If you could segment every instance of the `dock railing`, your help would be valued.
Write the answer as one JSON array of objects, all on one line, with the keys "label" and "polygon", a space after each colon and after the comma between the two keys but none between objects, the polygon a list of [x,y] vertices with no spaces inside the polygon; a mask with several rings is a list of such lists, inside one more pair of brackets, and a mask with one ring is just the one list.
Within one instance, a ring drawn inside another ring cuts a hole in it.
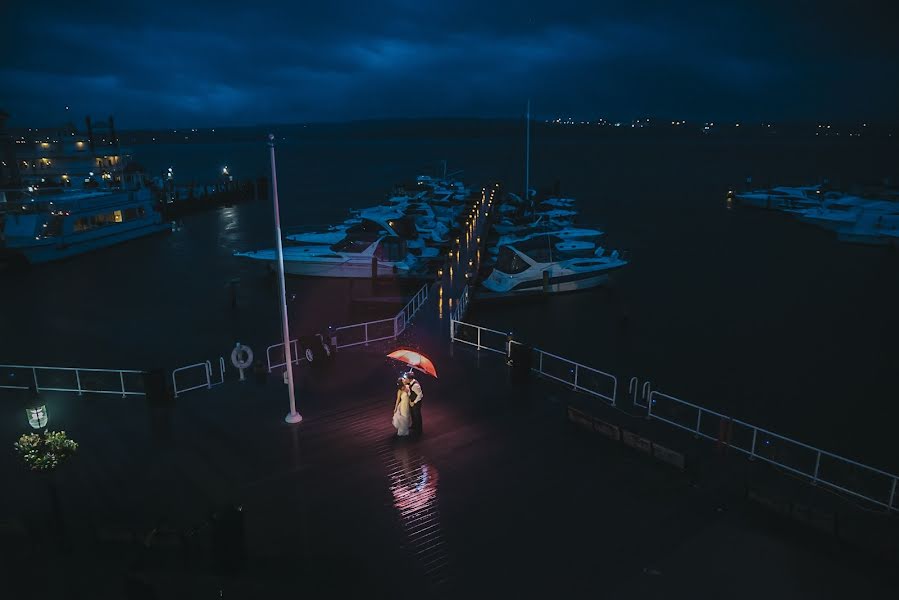
[{"label": "dock railing", "polygon": [[[583,392],[607,402],[612,406],[616,405],[618,385],[617,377],[611,374],[534,347],[532,351],[531,370],[545,377],[566,385],[577,391]],[[464,322],[451,318],[451,341],[473,346],[478,350],[484,350],[512,357],[512,345],[525,345],[512,338],[512,334]]]},{"label": "dock railing", "polygon": [[898,476],[778,434],[743,421],[657,391],[651,391],[647,414],[652,418],[689,432],[696,436],[717,442],[742,453],[752,460],[759,459],[807,479],[814,485],[820,484],[899,512]]},{"label": "dock railing", "polygon": [[[778,434],[746,422],[654,390],[647,380],[640,389],[637,378],[631,378],[628,389],[635,408],[645,408],[647,418],[659,421],[736,450],[752,460],[759,459],[806,479],[813,485],[822,485],[899,513],[899,476]],[[612,406],[616,406],[617,378],[613,375],[533,347],[532,370],[547,378],[603,400]],[[511,357],[513,345],[524,345],[512,338],[512,334],[460,321],[451,315],[451,341]]]},{"label": "dock railing", "polygon": [[[380,341],[395,339],[405,332],[414,317],[429,298],[429,286],[425,283],[394,317],[330,328],[330,340],[326,340],[334,350],[369,344]],[[284,342],[270,345],[266,350],[268,373],[287,364],[284,356]],[[290,341],[291,349],[292,363],[296,365],[306,359],[305,351],[300,354],[298,340],[294,339]]]},{"label": "dock railing", "polygon": [[[197,363],[174,369],[171,374],[173,390],[175,398],[178,398],[180,394],[203,388],[210,389],[214,386],[224,384],[225,366],[225,362],[223,357],[219,357],[219,376],[217,381],[213,375],[213,369],[211,361],[207,360],[203,362]],[[181,384],[179,388],[179,380]]]},{"label": "dock railing", "polygon": [[119,394],[124,398],[130,396],[145,396],[143,384],[143,371],[137,370],[81,368],[26,365],[0,365],[0,371],[4,375],[0,379],[0,388],[5,389],[33,390],[38,393],[44,391],[85,393],[110,394]]}]

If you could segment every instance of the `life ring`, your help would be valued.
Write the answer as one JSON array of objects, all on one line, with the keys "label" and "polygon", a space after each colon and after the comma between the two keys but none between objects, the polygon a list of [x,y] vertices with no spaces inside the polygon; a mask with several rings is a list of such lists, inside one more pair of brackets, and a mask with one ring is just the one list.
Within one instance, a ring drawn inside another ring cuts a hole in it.
[{"label": "life ring", "polygon": [[253,350],[248,346],[237,343],[231,354],[231,361],[234,366],[239,369],[245,369],[250,367],[253,362]]}]

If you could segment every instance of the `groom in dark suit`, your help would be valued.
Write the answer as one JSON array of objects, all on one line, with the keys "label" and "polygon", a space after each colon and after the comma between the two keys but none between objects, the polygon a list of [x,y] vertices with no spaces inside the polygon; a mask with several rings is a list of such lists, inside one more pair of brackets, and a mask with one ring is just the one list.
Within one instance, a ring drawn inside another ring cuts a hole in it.
[{"label": "groom in dark suit", "polygon": [[414,377],[411,372],[406,372],[403,377],[405,383],[409,386],[411,391],[410,396],[411,415],[412,419],[411,430],[417,438],[423,434],[422,412],[421,414],[423,395],[421,385]]}]

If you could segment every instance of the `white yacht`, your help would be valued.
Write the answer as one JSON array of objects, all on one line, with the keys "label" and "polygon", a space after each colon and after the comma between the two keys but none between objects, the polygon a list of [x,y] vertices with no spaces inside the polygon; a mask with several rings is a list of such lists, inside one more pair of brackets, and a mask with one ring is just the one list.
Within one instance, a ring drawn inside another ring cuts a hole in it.
[{"label": "white yacht", "polygon": [[170,229],[170,225],[163,222],[162,214],[149,189],[142,186],[142,174],[125,169],[124,184],[127,189],[112,190],[94,189],[80,189],[64,190],[9,201],[3,209],[3,226],[0,230],[0,253],[9,261],[24,260],[33,265],[62,259]]},{"label": "white yacht", "polygon": [[490,254],[498,254],[501,247],[510,244],[517,244],[549,234],[554,237],[564,241],[574,240],[594,242],[605,233],[601,229],[570,227],[565,227],[557,230],[543,230],[535,232],[520,234],[509,234],[501,236],[495,246],[489,249]]},{"label": "white yacht", "polygon": [[882,200],[873,200],[851,196],[844,196],[838,199],[827,201],[818,206],[805,209],[785,211],[794,215],[800,220],[829,230],[838,231],[854,226],[863,215],[872,215],[876,217],[895,215],[899,214],[899,203]]},{"label": "white yacht", "polygon": [[289,234],[285,238],[294,245],[333,245],[348,237],[383,235],[401,238],[406,241],[410,253],[419,257],[430,259],[438,257],[439,253],[438,249],[425,244],[430,238],[420,235],[413,218],[394,209],[386,207],[376,207],[355,211],[356,216],[338,225],[329,227],[326,231],[315,231]]},{"label": "white yacht", "polygon": [[489,293],[484,297],[505,297],[546,291],[552,293],[571,291],[595,287],[607,282],[610,273],[626,265],[626,261],[615,251],[607,255],[603,248],[596,248],[592,243],[576,240],[565,240],[549,234],[516,244],[501,246],[496,266],[482,284]]},{"label": "white yacht", "polygon": [[802,186],[796,187],[780,186],[765,190],[758,190],[733,194],[734,198],[741,205],[772,210],[800,210],[818,206],[826,199],[836,199],[843,195],[838,192],[825,191],[820,184],[813,186]]},{"label": "white yacht", "polygon": [[565,209],[553,209],[536,212],[528,216],[516,217],[504,217],[492,226],[499,235],[523,235],[529,232],[560,229],[573,225],[577,211]]},{"label": "white yacht", "polygon": [[[332,245],[306,245],[284,246],[283,251],[285,272],[291,275],[342,278],[401,277],[417,277],[425,273],[421,261],[408,252],[406,241],[395,236],[361,234],[345,237]],[[258,251],[238,252],[234,256],[254,260],[263,261],[272,265],[277,261],[277,254],[275,249],[267,249]]]}]

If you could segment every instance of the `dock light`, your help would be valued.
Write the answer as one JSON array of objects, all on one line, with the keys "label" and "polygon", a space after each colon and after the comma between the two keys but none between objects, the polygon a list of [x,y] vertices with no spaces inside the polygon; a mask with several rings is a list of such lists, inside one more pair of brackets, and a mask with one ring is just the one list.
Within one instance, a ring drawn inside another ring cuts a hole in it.
[{"label": "dock light", "polygon": [[[442,277],[443,275],[443,270],[441,267],[437,272],[438,277]],[[442,294],[442,290],[441,288],[441,292]]]},{"label": "dock light", "polygon": [[223,176],[227,176],[229,175],[229,171],[228,166],[224,166],[222,169],[222,174]]},{"label": "dock light", "polygon": [[473,260],[471,259],[467,262],[469,262],[469,267],[473,267]]},{"label": "dock light", "polygon": [[48,414],[45,405],[40,405],[38,406],[30,407],[26,409],[26,412],[30,426],[34,429],[40,429],[46,426],[48,422]]}]

